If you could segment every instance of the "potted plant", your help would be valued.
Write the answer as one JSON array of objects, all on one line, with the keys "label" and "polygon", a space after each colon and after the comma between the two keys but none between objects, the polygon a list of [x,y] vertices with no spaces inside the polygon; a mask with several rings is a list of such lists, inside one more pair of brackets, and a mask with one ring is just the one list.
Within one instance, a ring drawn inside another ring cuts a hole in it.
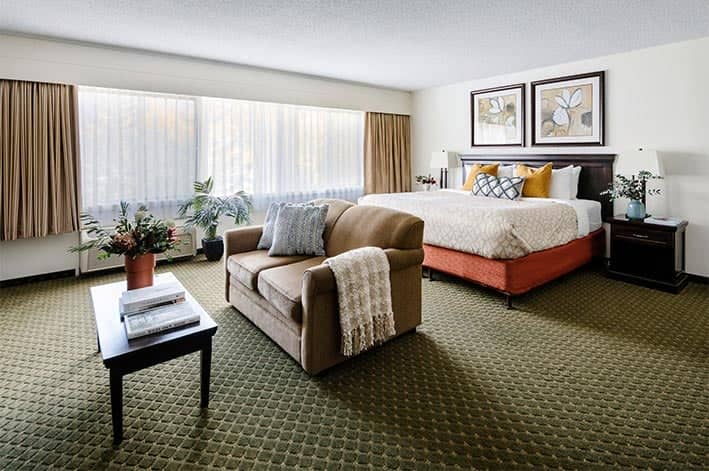
[{"label": "potted plant", "polygon": [[601,192],[601,195],[608,195],[611,201],[620,198],[627,198],[630,200],[627,207],[626,214],[627,218],[633,220],[642,220],[647,217],[645,205],[645,195],[659,195],[662,191],[658,188],[646,190],[647,181],[651,179],[662,179],[661,176],[654,175],[650,172],[642,169],[637,175],[633,175],[629,178],[621,174],[616,175],[615,181],[609,185],[609,189]]},{"label": "potted plant", "polygon": [[233,217],[235,224],[239,225],[249,222],[252,209],[251,197],[242,191],[229,196],[219,197],[212,195],[213,187],[213,180],[210,176],[205,182],[195,181],[193,186],[195,193],[193,197],[179,208],[179,214],[182,218],[190,209],[193,213],[186,219],[185,227],[197,226],[205,231],[205,236],[202,240],[202,249],[208,261],[215,261],[221,259],[224,249],[223,238],[217,235],[217,229],[222,216]]},{"label": "potted plant", "polygon": [[154,274],[155,261],[155,254],[166,252],[174,248],[176,240],[176,230],[174,222],[169,220],[164,221],[153,216],[144,205],[139,206],[132,219],[128,214],[129,204],[121,200],[119,214],[115,220],[115,226],[112,231],[106,230],[98,220],[89,214],[84,213],[80,216],[88,233],[92,236],[91,240],[70,248],[71,252],[79,252],[95,248],[101,250],[97,258],[102,259],[108,258],[111,254],[123,255],[127,280],[127,289],[129,290],[152,286]]},{"label": "potted plant", "polygon": [[415,180],[418,185],[422,185],[426,191],[431,191],[432,187],[436,185],[436,179],[429,174],[429,175],[425,176],[423,175],[419,175],[415,177]]}]

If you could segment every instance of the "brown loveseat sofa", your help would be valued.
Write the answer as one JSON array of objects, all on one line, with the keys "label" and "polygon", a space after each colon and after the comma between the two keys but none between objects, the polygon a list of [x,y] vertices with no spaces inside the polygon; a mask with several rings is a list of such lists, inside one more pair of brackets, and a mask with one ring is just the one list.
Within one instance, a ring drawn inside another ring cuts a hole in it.
[{"label": "brown loveseat sofa", "polygon": [[[256,250],[263,226],[250,226],[225,232],[226,299],[288,353],[310,374],[316,374],[347,359],[340,352],[340,332],[336,283],[331,269],[322,263],[326,257],[291,256],[269,257],[266,250]],[[355,248],[367,246],[376,246],[384,249],[390,262],[393,310],[397,336],[414,329],[421,323],[421,279],[423,221],[413,215],[385,208],[369,206],[356,206],[343,200],[315,200],[316,204],[328,203],[329,207],[324,235],[326,256],[333,256]]]}]

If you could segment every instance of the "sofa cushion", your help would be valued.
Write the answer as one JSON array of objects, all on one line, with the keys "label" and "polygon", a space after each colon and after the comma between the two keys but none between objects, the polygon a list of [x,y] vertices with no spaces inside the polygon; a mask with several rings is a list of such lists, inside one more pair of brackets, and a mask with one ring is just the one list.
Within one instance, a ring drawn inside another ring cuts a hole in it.
[{"label": "sofa cushion", "polygon": [[328,204],[328,210],[325,222],[325,231],[323,237],[325,241],[326,250],[327,252],[327,244],[335,224],[343,213],[350,208],[355,206],[355,204],[351,202],[339,199],[316,199],[309,202],[315,205],[319,205]]},{"label": "sofa cushion", "polygon": [[302,261],[260,271],[257,284],[259,293],[267,300],[283,315],[298,323],[302,322],[302,281],[305,270],[321,264],[326,257],[313,257]]},{"label": "sofa cushion", "polygon": [[389,208],[361,205],[347,209],[340,217],[335,224],[327,245],[327,256],[334,256],[352,249],[368,246],[379,247],[383,249],[391,248],[402,249],[421,249],[423,242],[423,232],[424,224],[422,220],[410,214]]},{"label": "sofa cushion", "polygon": [[301,261],[309,257],[300,255],[292,256],[288,256],[268,257],[268,250],[255,250],[236,254],[229,257],[227,261],[227,269],[229,273],[246,287],[253,290],[257,290],[257,281],[259,273],[264,270],[289,264]]}]

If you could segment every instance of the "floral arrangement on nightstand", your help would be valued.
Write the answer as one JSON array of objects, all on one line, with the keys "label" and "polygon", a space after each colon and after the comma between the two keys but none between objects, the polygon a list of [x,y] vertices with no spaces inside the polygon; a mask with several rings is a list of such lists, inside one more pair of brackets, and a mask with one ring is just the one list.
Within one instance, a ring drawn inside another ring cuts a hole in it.
[{"label": "floral arrangement on nightstand", "polygon": [[428,176],[420,175],[416,176],[415,179],[416,183],[424,187],[426,191],[430,191],[431,190],[433,186],[435,186],[437,182],[436,179],[429,174]]},{"label": "floral arrangement on nightstand", "polygon": [[608,189],[602,192],[601,195],[607,195],[611,201],[620,198],[626,198],[630,200],[626,214],[629,219],[637,220],[641,220],[647,217],[645,206],[645,199],[646,195],[652,196],[661,194],[661,190],[658,188],[647,189],[647,181],[653,179],[662,179],[662,177],[645,170],[641,170],[637,175],[633,175],[629,178],[620,174],[616,175],[614,182],[610,184]]}]

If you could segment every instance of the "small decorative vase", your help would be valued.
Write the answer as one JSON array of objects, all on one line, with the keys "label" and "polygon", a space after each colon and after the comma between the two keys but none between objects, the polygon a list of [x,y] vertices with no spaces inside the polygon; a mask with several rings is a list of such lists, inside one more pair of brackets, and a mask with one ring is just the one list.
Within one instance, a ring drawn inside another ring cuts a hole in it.
[{"label": "small decorative vase", "polygon": [[152,286],[154,278],[154,268],[156,264],[156,255],[150,252],[149,254],[139,255],[135,257],[125,256],[124,258],[127,283],[127,289],[132,290]]},{"label": "small decorative vase", "polygon": [[628,219],[635,220],[641,220],[645,219],[646,215],[646,210],[645,206],[641,201],[637,200],[631,200],[628,204],[627,210],[626,214]]},{"label": "small decorative vase", "polygon": [[431,191],[432,189],[432,184],[425,184],[425,191]]}]

